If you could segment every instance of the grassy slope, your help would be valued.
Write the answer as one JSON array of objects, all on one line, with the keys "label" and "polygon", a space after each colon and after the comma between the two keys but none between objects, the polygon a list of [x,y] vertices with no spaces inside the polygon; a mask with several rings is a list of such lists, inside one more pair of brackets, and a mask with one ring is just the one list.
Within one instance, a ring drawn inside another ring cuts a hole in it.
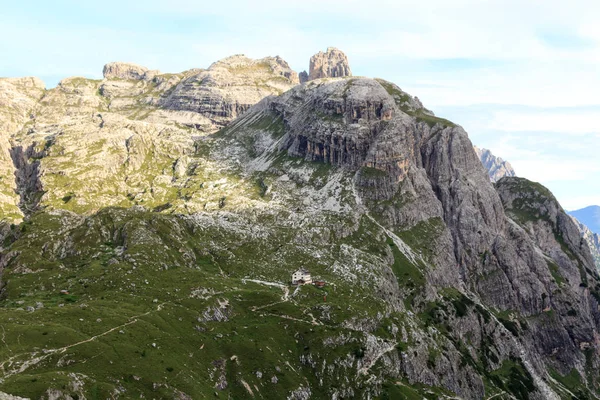
[{"label": "grassy slope", "polygon": [[[176,217],[121,210],[106,210],[86,220],[85,224],[52,238],[54,232],[65,229],[58,216],[39,214],[20,228],[23,232],[10,249],[21,253],[9,265],[5,273],[6,286],[1,305],[0,321],[4,335],[0,356],[3,378],[0,390],[38,399],[49,386],[76,394],[69,384],[73,379],[66,374],[82,374],[89,383],[83,393],[89,398],[105,398],[114,390],[126,390],[126,396],[169,396],[174,387],[196,398],[211,396],[222,372],[229,383],[223,394],[238,398],[248,396],[242,380],[267,398],[282,398],[288,392],[302,385],[319,386],[311,366],[298,362],[302,355],[309,353],[330,363],[357,352],[358,344],[341,345],[331,351],[323,347],[323,338],[344,334],[357,337],[357,344],[364,334],[340,327],[341,323],[351,316],[366,316],[384,307],[372,307],[379,301],[341,286],[324,288],[302,287],[292,301],[282,302],[283,289],[245,281],[244,276],[258,277],[269,267],[260,268],[264,243],[233,244],[239,241],[235,234],[210,231],[196,232]],[[58,259],[48,248],[58,248],[71,240],[76,244],[68,256]],[[214,238],[232,241],[227,244],[235,256],[209,248]],[[214,316],[217,307],[228,320],[204,321],[204,315]],[[297,251],[290,251],[285,262],[292,267],[296,263]],[[180,253],[179,248],[192,249],[194,262]],[[249,272],[243,264],[251,258],[258,261]],[[42,357],[18,374],[11,374],[38,357]],[[30,313],[25,309],[41,303],[44,307]],[[282,271],[278,276],[283,280],[291,271]],[[329,378],[325,384],[333,385],[337,378]],[[324,272],[320,275],[331,281],[335,279]],[[123,244],[128,248],[119,257]],[[262,379],[257,378],[256,371],[262,372]],[[274,375],[279,383],[270,383]],[[323,389],[323,399],[330,387]],[[219,303],[228,305],[220,310]]]},{"label": "grassy slope", "polygon": [[[505,361],[494,371],[488,361],[496,351],[490,344],[478,351],[456,340],[449,328],[470,314],[489,321],[489,313],[457,292],[447,292],[434,302],[423,304],[424,264],[413,265],[380,229],[364,217],[350,230],[338,213],[323,213],[301,226],[286,224],[304,195],[284,199],[289,208],[272,208],[283,192],[266,193],[281,174],[266,171],[254,180],[241,181],[242,190],[228,192],[223,212],[239,198],[253,198],[263,207],[239,215],[213,214],[213,223],[193,222],[183,217],[130,209],[105,209],[83,220],[67,214],[41,213],[15,228],[18,238],[8,250],[13,254],[3,276],[6,286],[0,301],[0,324],[3,328],[0,346],[0,390],[38,399],[49,387],[94,399],[121,392],[123,397],[173,397],[179,390],[195,398],[219,397],[248,398],[250,389],[257,398],[283,398],[299,387],[311,386],[313,398],[329,398],[337,391],[351,386],[358,397],[369,387],[355,370],[363,364],[368,334],[387,345],[397,344],[392,353],[401,358],[418,346],[411,338],[403,342],[389,329],[393,325],[405,330],[439,331],[428,345],[431,368],[451,345],[464,356],[464,365],[480,372],[489,394],[506,390],[523,399],[532,388],[518,361]],[[343,279],[332,265],[378,266],[389,265],[397,280],[408,312],[389,313],[385,304],[372,292],[372,281],[360,278],[357,283]],[[409,383],[378,360],[369,371],[384,377],[380,398],[437,398],[443,390]],[[282,288],[252,282],[246,279],[260,279],[284,284],[299,265],[309,266],[312,272],[332,284],[325,288],[303,287],[286,302]],[[311,170],[308,186],[323,188],[338,171],[328,166],[278,155],[275,165],[279,169]],[[398,235],[427,260],[433,251],[428,240],[443,222],[432,219]],[[205,167],[208,163],[200,147],[189,196],[196,196],[230,172]],[[253,129],[269,129],[275,138],[282,135],[283,121],[258,120]],[[375,320],[375,325],[361,331],[349,328],[349,320]],[[78,378],[86,383],[80,390],[74,384]],[[336,228],[351,234],[335,236]],[[66,209],[71,200],[62,200]]]}]

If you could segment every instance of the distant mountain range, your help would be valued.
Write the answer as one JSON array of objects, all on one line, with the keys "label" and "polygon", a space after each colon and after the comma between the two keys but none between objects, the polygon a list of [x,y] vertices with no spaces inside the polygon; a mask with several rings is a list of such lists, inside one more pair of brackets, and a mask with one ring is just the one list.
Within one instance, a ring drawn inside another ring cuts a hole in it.
[{"label": "distant mountain range", "polygon": [[597,234],[600,234],[600,206],[593,205],[585,208],[573,211],[567,212],[588,227],[591,231]]}]

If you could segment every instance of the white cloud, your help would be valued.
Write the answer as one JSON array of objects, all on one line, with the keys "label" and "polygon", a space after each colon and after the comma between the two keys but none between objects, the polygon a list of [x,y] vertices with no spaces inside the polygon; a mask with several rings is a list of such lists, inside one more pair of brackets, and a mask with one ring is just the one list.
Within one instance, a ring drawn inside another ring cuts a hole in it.
[{"label": "white cloud", "polygon": [[556,132],[568,135],[579,135],[593,133],[597,134],[600,133],[600,113],[598,110],[590,111],[565,111],[549,110],[547,111],[534,112],[504,111],[495,112],[493,118],[489,122],[487,128],[505,131],[515,131],[519,132],[528,131]]},{"label": "white cloud", "polygon": [[562,206],[565,210],[572,211],[581,209],[591,205],[600,205],[600,195],[594,195],[590,196],[566,196],[561,203]]},{"label": "white cloud", "polygon": [[561,181],[586,181],[599,173],[600,169],[598,164],[587,160],[580,161],[574,160],[567,160],[556,157],[548,159],[541,157],[531,159],[511,158],[510,162],[520,175],[534,181],[546,183]]}]

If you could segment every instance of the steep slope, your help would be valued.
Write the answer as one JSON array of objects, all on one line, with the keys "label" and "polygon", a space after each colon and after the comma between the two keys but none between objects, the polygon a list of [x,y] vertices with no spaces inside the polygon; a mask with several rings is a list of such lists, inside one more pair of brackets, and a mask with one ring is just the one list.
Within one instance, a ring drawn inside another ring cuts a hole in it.
[{"label": "steep slope", "polygon": [[574,216],[578,220],[588,227],[592,232],[596,233],[600,233],[600,206],[590,206],[582,209],[569,212],[570,215]]},{"label": "steep slope", "polygon": [[19,155],[14,152],[10,143],[11,136],[20,130],[35,117],[33,110],[37,101],[42,97],[45,89],[43,82],[36,78],[0,78],[0,220],[18,221],[22,218],[22,214],[18,207],[20,200],[15,183],[15,172],[14,163],[19,163]]},{"label": "steep slope", "polygon": [[[438,297],[443,288],[458,288],[497,312],[497,320],[519,337],[516,351],[495,337],[475,344],[475,351],[495,353],[496,364],[520,353],[543,398],[552,398],[551,388],[543,381],[552,379],[547,372],[575,373],[591,377],[590,355],[580,350],[594,346],[598,319],[597,304],[597,277],[588,248],[581,242],[575,226],[546,189],[540,190],[539,199],[545,199],[544,207],[553,208],[554,224],[546,218],[541,204],[533,203],[514,216],[508,188],[503,187],[501,199],[489,180],[464,131],[450,122],[435,117],[424,109],[408,105],[417,103],[392,84],[365,79],[347,79],[332,81],[316,81],[290,91],[279,98],[266,101],[233,125],[227,133],[245,146],[251,156],[247,161],[249,171],[274,171],[271,163],[279,160],[275,155],[282,150],[289,156],[329,164],[355,173],[356,202],[365,204],[379,223],[402,238],[423,258],[424,269],[425,281],[415,292],[402,292],[410,311],[423,312],[429,301],[444,301]],[[451,340],[462,340],[466,335],[480,337],[486,330],[485,323],[475,320],[468,324],[450,321]],[[515,220],[530,212],[532,219],[539,218],[536,234],[528,232],[505,214],[504,206]],[[258,122],[265,127],[280,126],[276,135],[246,128]],[[451,386],[451,390],[465,397],[477,397],[477,389]],[[276,171],[289,177],[294,175],[277,164]],[[522,185],[522,196],[529,196],[528,185]],[[575,330],[571,320],[577,316],[579,325]],[[482,356],[478,360],[488,364],[490,356]],[[547,335],[548,328],[557,331],[557,336]]]},{"label": "steep slope", "polygon": [[[597,344],[599,284],[590,253],[577,228],[546,188],[522,179],[504,178],[494,188],[463,129],[425,109],[421,102],[387,81],[362,78],[316,79],[260,101],[219,132],[208,135],[178,125],[160,98],[152,114],[166,113],[159,118],[135,120],[126,105],[106,101],[101,88],[105,82],[67,80],[43,97],[31,136],[18,136],[39,164],[39,178],[45,192],[27,221],[6,231],[0,262],[0,317],[4,345],[0,350],[0,391],[28,397],[202,398],[206,397],[319,399],[342,398],[512,398],[525,399],[596,398],[598,362]],[[324,287],[287,285],[292,272],[301,266],[328,283]],[[109,73],[143,78],[133,86],[146,90],[146,71],[134,68]],[[32,140],[53,131],[51,143]]]},{"label": "steep slope", "polygon": [[[492,182],[496,182],[505,177],[514,177],[517,175],[508,162],[496,157],[487,149],[479,149],[476,145],[474,148],[476,153],[489,174]],[[583,238],[587,243],[593,257],[596,267],[600,269],[600,239],[597,234],[593,233],[589,228],[574,217],[571,218],[579,229]],[[580,215],[584,215],[593,214],[588,211],[592,209],[590,208],[586,211],[580,209]]]},{"label": "steep slope", "polygon": [[489,173],[491,181],[496,182],[504,177],[512,177],[517,176],[513,168],[510,163],[506,161],[499,157],[493,155],[490,150],[486,149],[481,149],[476,146],[474,148],[477,155],[486,169]]}]

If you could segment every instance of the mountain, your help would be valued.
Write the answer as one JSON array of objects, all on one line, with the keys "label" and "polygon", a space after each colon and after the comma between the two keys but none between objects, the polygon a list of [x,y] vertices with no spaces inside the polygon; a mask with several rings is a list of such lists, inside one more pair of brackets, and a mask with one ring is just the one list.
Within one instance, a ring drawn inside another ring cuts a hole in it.
[{"label": "mountain", "polygon": [[510,163],[506,161],[499,157],[494,156],[491,151],[483,148],[481,149],[476,146],[474,148],[477,155],[486,169],[489,173],[492,182],[496,182],[504,177],[512,177],[516,176],[516,174]]},{"label": "mountain", "polygon": [[[593,227],[596,220],[600,222],[600,207],[589,207],[580,211],[569,212],[580,231],[582,236],[587,243],[589,247],[597,268],[600,269],[600,239],[597,234],[593,233],[587,226],[576,218],[574,213],[581,216],[586,220],[591,222]],[[505,177],[513,177],[517,175],[510,164],[502,159],[493,155],[490,150],[484,149],[480,149],[476,146],[474,146],[475,151],[484,166],[488,172],[492,181],[495,182]]]},{"label": "mountain", "polygon": [[[272,56],[257,61],[238,55],[214,63],[206,70],[192,70],[177,74],[165,74],[132,64],[112,63],[104,67],[105,80],[66,78],[54,89],[44,91],[40,81],[2,80],[7,100],[0,109],[3,120],[14,121],[3,132],[2,140],[13,142],[3,144],[0,166],[10,177],[16,169],[16,188],[13,180],[3,181],[0,187],[5,219],[15,221],[42,205],[83,213],[109,206],[129,206],[141,204],[147,207],[172,206],[177,210],[181,179],[185,177],[194,148],[194,138],[219,129],[264,97],[280,93],[298,84],[298,77],[281,58]],[[194,202],[186,201],[188,208]]]},{"label": "mountain", "polygon": [[[108,64],[103,81],[71,77],[49,91],[32,84],[3,83],[9,92],[0,112],[12,116],[10,130],[1,131],[13,164],[4,159],[3,168],[15,172],[15,183],[6,182],[7,204],[17,210],[0,225],[0,327],[0,391],[27,398],[252,398],[295,399],[510,398],[525,399],[596,398],[600,392],[597,373],[600,282],[591,253],[575,224],[543,185],[510,176],[492,184],[465,131],[457,124],[438,117],[415,98],[386,80],[355,77],[327,77],[298,84],[297,77],[278,56],[257,61],[236,55],[207,69],[170,75],[156,73],[132,64]],[[302,267],[324,285],[290,286],[291,275]]]},{"label": "mountain", "polygon": [[583,237],[588,244],[590,248],[591,253],[599,269],[600,269],[600,235],[594,233],[585,225],[576,219],[575,217],[571,216],[574,221],[580,230]]},{"label": "mountain", "polygon": [[579,210],[571,211],[570,210],[569,214],[576,218],[588,227],[592,232],[596,233],[600,233],[600,206],[590,206]]}]

